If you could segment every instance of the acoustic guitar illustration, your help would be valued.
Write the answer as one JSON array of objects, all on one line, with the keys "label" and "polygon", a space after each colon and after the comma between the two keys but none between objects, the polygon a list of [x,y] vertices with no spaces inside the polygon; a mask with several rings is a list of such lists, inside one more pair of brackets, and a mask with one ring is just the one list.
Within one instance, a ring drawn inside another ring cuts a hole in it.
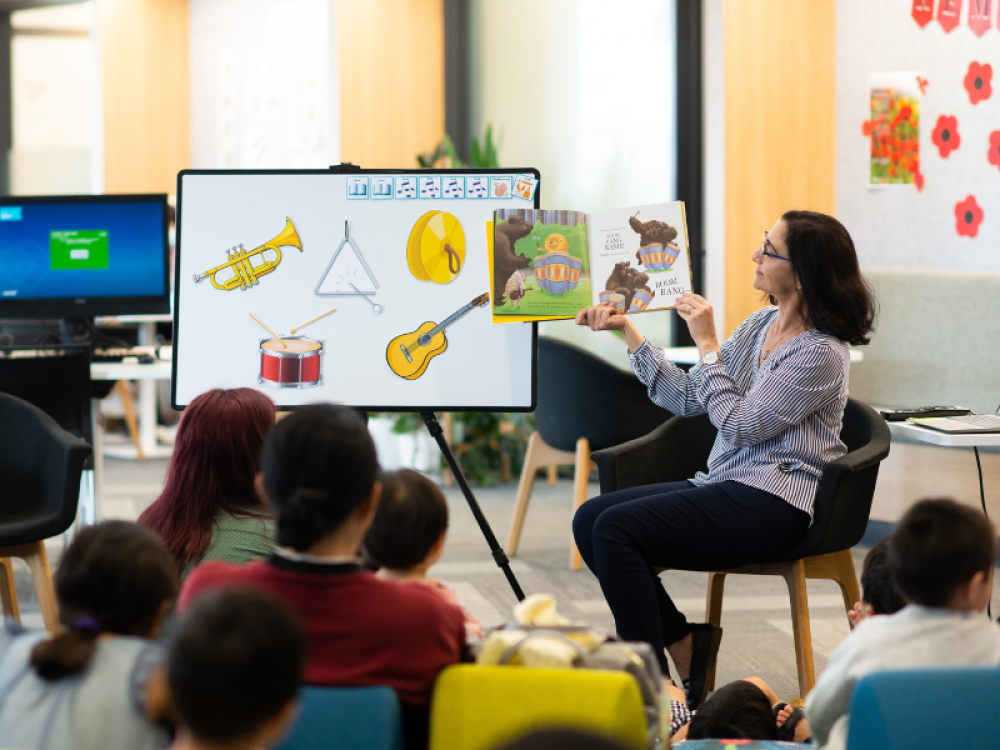
[{"label": "acoustic guitar illustration", "polygon": [[444,333],[447,328],[474,308],[485,305],[489,302],[489,292],[475,298],[439,324],[430,321],[426,322],[410,333],[405,333],[392,339],[387,348],[386,359],[389,366],[396,375],[409,380],[415,380],[425,372],[431,359],[445,351],[448,343]]}]

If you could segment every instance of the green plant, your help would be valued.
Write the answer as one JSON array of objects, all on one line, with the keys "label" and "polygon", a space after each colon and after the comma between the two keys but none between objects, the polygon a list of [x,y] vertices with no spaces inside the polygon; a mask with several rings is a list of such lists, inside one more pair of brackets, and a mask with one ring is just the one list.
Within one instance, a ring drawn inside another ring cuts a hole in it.
[{"label": "green plant", "polygon": [[459,157],[452,139],[447,133],[433,152],[418,155],[417,160],[420,168],[426,169],[433,168],[436,163],[443,158],[448,160],[450,168],[459,169],[469,168],[478,169],[499,168],[497,148],[493,140],[492,125],[488,125],[485,134],[482,145],[474,135],[471,139],[469,160],[468,164]]}]

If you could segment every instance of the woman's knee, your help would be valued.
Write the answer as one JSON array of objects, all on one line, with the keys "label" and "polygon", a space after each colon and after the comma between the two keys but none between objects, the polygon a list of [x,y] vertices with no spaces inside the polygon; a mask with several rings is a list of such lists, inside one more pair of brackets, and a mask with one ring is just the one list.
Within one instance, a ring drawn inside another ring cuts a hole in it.
[{"label": "woman's knee", "polygon": [[583,503],[576,511],[572,520],[572,530],[574,538],[578,546],[582,543],[589,545],[591,543],[594,524],[601,513],[602,509],[591,499]]}]

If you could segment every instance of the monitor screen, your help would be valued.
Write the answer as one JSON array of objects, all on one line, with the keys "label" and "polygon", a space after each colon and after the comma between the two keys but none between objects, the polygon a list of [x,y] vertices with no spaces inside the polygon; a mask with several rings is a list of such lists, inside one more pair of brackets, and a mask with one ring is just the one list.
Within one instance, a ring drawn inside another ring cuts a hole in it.
[{"label": "monitor screen", "polygon": [[99,315],[165,313],[169,311],[168,247],[166,194],[84,196],[0,197],[0,318],[28,317],[37,318],[88,317]]}]

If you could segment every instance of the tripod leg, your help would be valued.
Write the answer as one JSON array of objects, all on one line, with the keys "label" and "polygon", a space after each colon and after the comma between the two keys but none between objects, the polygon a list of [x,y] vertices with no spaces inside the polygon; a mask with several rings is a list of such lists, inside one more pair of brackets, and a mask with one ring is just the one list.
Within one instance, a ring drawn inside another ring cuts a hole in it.
[{"label": "tripod leg", "polygon": [[521,601],[525,598],[524,594],[510,567],[509,561],[504,551],[500,546],[489,524],[469,486],[444,436],[442,428],[433,412],[422,412],[421,416],[430,434],[436,441],[478,524],[491,550],[496,563],[503,571],[517,599]]}]

